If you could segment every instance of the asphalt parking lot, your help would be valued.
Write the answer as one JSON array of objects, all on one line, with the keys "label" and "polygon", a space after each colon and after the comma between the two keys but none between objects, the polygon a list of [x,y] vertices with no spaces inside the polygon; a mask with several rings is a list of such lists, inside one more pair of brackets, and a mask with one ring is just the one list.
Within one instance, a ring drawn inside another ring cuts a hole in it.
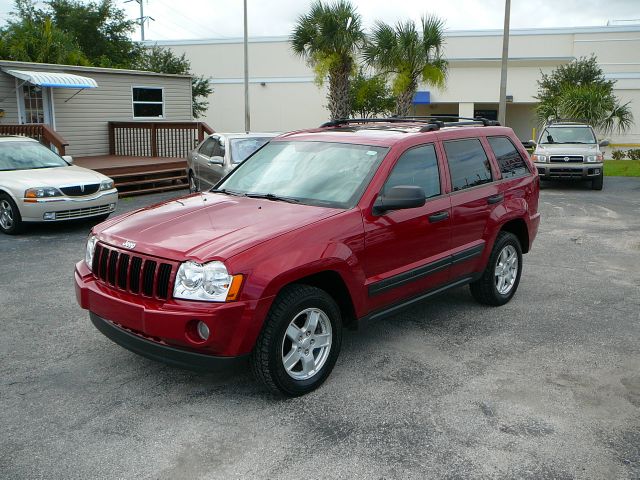
[{"label": "asphalt parking lot", "polygon": [[[90,223],[36,227],[18,237],[0,236],[0,477],[9,479],[352,478],[446,478],[601,479],[640,478],[640,179],[606,178],[604,192],[595,192],[580,184],[549,184],[541,192],[542,225],[532,252],[527,256],[519,291],[512,302],[498,309],[477,305],[464,287],[386,319],[365,324],[358,332],[346,331],[341,357],[329,380],[317,391],[296,400],[276,398],[265,392],[244,369],[205,375],[182,371],[141,358],[117,346],[96,331],[75,301],[72,276],[74,263],[82,257]],[[169,193],[121,201],[119,212],[175,196]]]}]

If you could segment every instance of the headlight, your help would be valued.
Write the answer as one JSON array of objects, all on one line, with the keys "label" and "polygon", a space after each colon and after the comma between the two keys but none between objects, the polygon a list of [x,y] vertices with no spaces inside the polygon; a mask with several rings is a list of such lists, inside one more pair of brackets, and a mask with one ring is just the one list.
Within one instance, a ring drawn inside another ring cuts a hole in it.
[{"label": "headlight", "polygon": [[108,180],[104,180],[101,182],[100,189],[101,191],[114,189],[113,188],[114,186],[114,181],[110,179]]},{"label": "headlight", "polygon": [[30,188],[25,191],[24,198],[43,198],[52,197],[63,196],[61,191],[54,187],[39,187],[37,188]]},{"label": "headlight", "polygon": [[87,240],[86,247],[85,257],[85,261],[90,271],[92,268],[93,259],[95,250],[95,246],[97,242],[97,237],[94,235],[90,235]]},{"label": "headlight", "polygon": [[242,282],[242,275],[230,275],[222,262],[214,261],[203,265],[190,261],[181,264],[177,273],[173,294],[174,298],[218,302],[223,302],[236,299]]},{"label": "headlight", "polygon": [[546,162],[547,160],[547,155],[533,154],[532,157],[531,157],[534,162]]},{"label": "headlight", "polygon": [[598,155],[593,155],[587,156],[587,162],[595,163],[596,162],[602,162],[603,160],[603,155],[601,154],[596,154]]}]

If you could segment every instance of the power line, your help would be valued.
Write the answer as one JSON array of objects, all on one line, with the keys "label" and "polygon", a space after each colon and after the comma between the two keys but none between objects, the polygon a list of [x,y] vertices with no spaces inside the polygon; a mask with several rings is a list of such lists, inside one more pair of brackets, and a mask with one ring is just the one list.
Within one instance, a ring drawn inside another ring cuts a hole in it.
[{"label": "power line", "polygon": [[189,18],[183,13],[172,5],[168,4],[163,0],[156,0],[161,4],[170,11],[172,15],[176,15],[182,18],[182,20],[186,21],[188,25],[186,26],[193,26],[198,28],[203,36],[208,37],[215,35],[221,36],[221,34],[211,29],[210,26],[200,23],[197,19]]},{"label": "power line", "polygon": [[144,0],[125,0],[125,3],[128,3],[134,1],[139,4],[140,8],[140,16],[136,20],[140,27],[141,37],[141,41],[145,41],[145,22],[152,21],[156,20],[152,17],[144,15]]}]

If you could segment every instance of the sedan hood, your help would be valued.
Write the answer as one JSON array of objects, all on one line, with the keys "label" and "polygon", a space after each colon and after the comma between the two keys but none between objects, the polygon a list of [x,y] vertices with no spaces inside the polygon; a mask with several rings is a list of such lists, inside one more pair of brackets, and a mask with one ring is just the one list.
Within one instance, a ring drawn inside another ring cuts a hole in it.
[{"label": "sedan hood", "polygon": [[292,230],[337,214],[342,210],[260,199],[210,193],[192,195],[152,206],[106,222],[96,230],[100,240],[121,249],[126,241],[135,243],[133,250],[155,256],[176,260],[190,259],[201,262],[217,259],[225,259],[253,246]]},{"label": "sedan hood", "polygon": [[42,187],[62,187],[83,184],[98,183],[109,178],[95,171],[72,165],[73,166],[7,171],[0,171],[0,184],[5,185],[9,188],[19,188],[23,190],[27,188]]}]

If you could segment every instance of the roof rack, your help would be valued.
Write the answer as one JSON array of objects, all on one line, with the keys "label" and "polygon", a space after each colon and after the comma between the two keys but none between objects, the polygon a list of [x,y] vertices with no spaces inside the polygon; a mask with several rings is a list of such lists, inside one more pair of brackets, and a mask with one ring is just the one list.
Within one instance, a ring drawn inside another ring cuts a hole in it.
[{"label": "roof rack", "polygon": [[[364,118],[342,119],[331,120],[320,125],[320,128],[337,127],[344,125],[353,124],[380,123],[405,123],[410,122],[425,123],[427,124],[420,128],[420,132],[434,131],[446,127],[471,125],[494,126],[500,126],[500,122],[479,117],[472,118],[470,117],[463,117],[451,115],[434,115],[432,116],[393,116],[386,118]],[[442,119],[451,120],[453,121],[445,121]]]},{"label": "roof rack", "polygon": [[548,125],[557,124],[583,124],[587,125],[589,124],[587,120],[585,119],[567,119],[558,118],[554,119],[551,119],[547,120],[546,124]]}]

